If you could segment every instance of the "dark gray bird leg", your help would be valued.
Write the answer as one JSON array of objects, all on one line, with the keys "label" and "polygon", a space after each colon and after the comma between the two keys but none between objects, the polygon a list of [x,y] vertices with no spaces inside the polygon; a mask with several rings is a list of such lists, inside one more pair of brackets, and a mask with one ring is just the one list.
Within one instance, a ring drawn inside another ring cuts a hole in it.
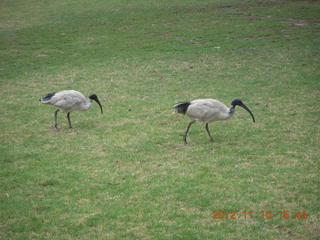
[{"label": "dark gray bird leg", "polygon": [[186,140],[188,132],[192,124],[196,122],[197,121],[194,120],[190,121],[187,128],[185,133],[182,134],[183,138],[185,144],[187,144],[187,140]]},{"label": "dark gray bird leg", "polygon": [[211,141],[213,141],[213,139],[211,135],[208,127],[208,123],[206,123],[205,127],[207,132],[209,136]]},{"label": "dark gray bird leg", "polygon": [[55,123],[54,126],[57,130],[58,129],[57,116],[57,115],[59,111],[59,109],[57,109],[54,114]]},{"label": "dark gray bird leg", "polygon": [[69,126],[70,130],[72,127],[70,117],[70,112],[68,112],[67,115]]}]

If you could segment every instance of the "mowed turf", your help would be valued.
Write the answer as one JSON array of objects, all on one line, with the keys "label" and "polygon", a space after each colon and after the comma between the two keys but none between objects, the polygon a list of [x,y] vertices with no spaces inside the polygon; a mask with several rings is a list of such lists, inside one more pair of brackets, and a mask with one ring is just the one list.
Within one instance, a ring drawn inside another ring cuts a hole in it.
[{"label": "mowed turf", "polygon": [[[89,1],[77,0],[40,1],[2,0],[0,4],[0,17],[1,151],[0,239],[247,239],[316,239],[320,236],[319,211],[319,174],[320,112],[319,104],[320,5],[318,1],[268,0],[261,1],[227,0],[169,0],[154,1],[100,0]],[[209,124],[214,140],[210,143],[203,124],[193,124],[186,146],[179,134],[185,131],[189,119],[183,115],[171,115],[171,109],[175,102],[200,98],[216,98],[230,106],[232,98],[240,98],[254,112],[256,123],[239,107],[231,120]],[[65,114],[59,114],[60,131],[56,131],[52,128],[54,108],[38,103],[39,97],[47,93],[67,89],[75,89],[87,95],[96,93],[104,107],[104,115],[100,114],[98,105],[94,103],[89,111],[71,113],[73,128],[69,131]],[[237,211],[236,219],[213,219],[215,211]]]}]

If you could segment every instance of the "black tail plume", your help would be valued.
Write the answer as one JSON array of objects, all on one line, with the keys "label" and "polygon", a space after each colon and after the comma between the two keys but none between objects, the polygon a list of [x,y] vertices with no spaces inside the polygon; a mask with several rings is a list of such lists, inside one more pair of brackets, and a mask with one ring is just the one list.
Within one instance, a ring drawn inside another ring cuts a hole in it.
[{"label": "black tail plume", "polygon": [[52,93],[49,93],[39,99],[39,101],[43,102],[44,103],[45,103],[51,99],[55,94],[55,92],[50,92]]},{"label": "black tail plume", "polygon": [[185,114],[188,108],[188,106],[192,103],[188,102],[179,102],[175,104],[173,108],[173,111],[177,113]]}]

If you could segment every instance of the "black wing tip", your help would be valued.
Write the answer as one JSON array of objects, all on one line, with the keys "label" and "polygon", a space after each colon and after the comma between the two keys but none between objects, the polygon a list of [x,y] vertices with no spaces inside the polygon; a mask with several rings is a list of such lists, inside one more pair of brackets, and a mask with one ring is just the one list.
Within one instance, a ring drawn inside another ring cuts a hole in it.
[{"label": "black wing tip", "polygon": [[185,114],[188,108],[191,103],[190,101],[186,101],[182,102],[179,102],[175,104],[173,108],[174,112],[178,113]]},{"label": "black wing tip", "polygon": [[57,92],[50,92],[52,93],[47,93],[46,95],[39,99],[39,101],[47,101],[51,99],[56,93]]}]

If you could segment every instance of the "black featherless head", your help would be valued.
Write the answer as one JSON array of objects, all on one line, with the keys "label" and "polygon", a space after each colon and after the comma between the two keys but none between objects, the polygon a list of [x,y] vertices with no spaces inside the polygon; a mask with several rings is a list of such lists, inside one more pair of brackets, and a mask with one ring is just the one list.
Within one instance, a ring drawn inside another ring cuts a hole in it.
[{"label": "black featherless head", "polygon": [[96,101],[99,106],[101,110],[101,115],[103,113],[103,109],[101,104],[96,94],[91,94],[89,97],[89,99]]},{"label": "black featherless head", "polygon": [[234,99],[231,104],[233,107],[238,106],[242,107],[243,108],[247,111],[248,111],[248,112],[251,116],[253,120],[254,123],[255,121],[255,119],[253,114],[249,108],[239,99]]},{"label": "black featherless head", "polygon": [[231,105],[234,106],[234,107],[238,105],[238,106],[242,106],[243,104],[242,100],[238,99],[234,99],[234,101],[233,99]]},{"label": "black featherless head", "polygon": [[96,94],[92,94],[88,97],[90,98],[88,99],[95,100],[98,98]]}]

